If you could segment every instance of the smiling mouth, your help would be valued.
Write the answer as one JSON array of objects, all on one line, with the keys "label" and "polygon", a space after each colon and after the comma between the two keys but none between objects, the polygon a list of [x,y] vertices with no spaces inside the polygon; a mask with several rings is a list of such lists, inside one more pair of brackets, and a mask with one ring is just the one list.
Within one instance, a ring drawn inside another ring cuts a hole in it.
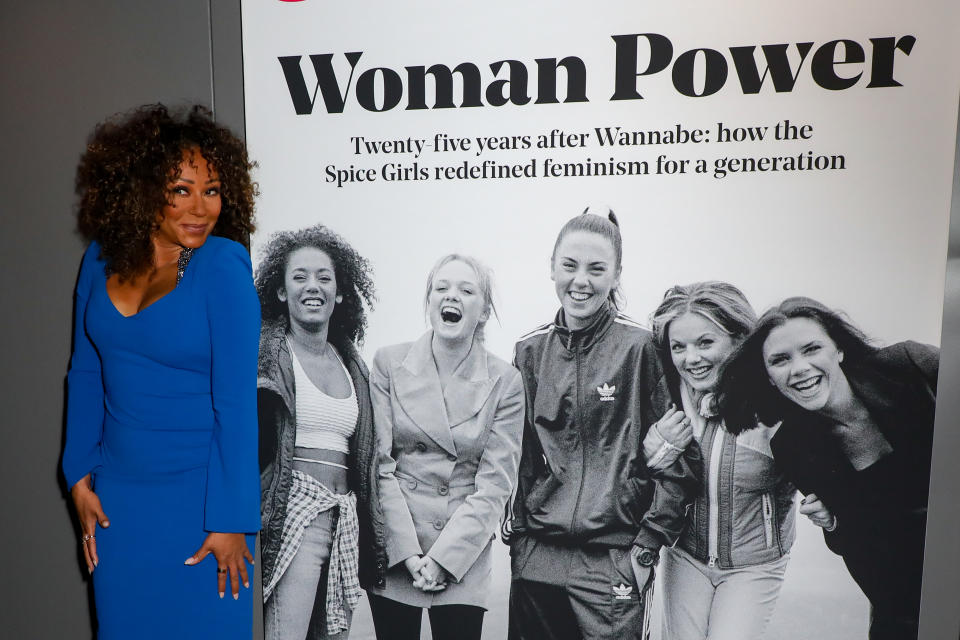
[{"label": "smiling mouth", "polygon": [[697,379],[701,379],[707,376],[712,369],[712,365],[700,365],[702,366],[690,367],[686,368],[686,370],[693,378]]},{"label": "smiling mouth", "polygon": [[443,306],[440,311],[440,316],[442,321],[449,324],[457,324],[462,318],[462,314],[460,310],[455,307],[449,306]]},{"label": "smiling mouth", "polygon": [[817,375],[794,383],[789,386],[799,393],[801,396],[810,397],[816,394],[819,389],[820,383],[822,379],[823,375]]},{"label": "smiling mouth", "polygon": [[305,298],[301,300],[301,304],[305,307],[310,308],[319,308],[325,306],[325,301],[321,298],[314,298]]},{"label": "smiling mouth", "polygon": [[188,225],[183,225],[183,227],[187,232],[192,233],[200,233],[205,231],[208,225],[204,224],[190,224]]},{"label": "smiling mouth", "polygon": [[569,291],[568,294],[575,302],[585,302],[591,298],[593,294],[589,292]]}]

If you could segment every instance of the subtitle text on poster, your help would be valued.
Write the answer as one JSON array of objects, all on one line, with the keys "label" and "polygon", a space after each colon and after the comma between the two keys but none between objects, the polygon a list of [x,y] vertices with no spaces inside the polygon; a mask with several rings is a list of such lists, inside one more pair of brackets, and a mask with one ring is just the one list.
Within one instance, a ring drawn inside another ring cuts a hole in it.
[{"label": "subtitle text on poster", "polygon": [[[356,160],[345,164],[327,164],[324,169],[324,182],[338,187],[383,182],[534,179],[563,179],[596,177],[707,176],[722,179],[741,174],[773,174],[777,173],[841,171],[847,169],[847,159],[843,153],[817,151],[810,148],[814,134],[814,125],[784,119],[768,124],[737,124],[718,122],[711,126],[689,127],[679,123],[663,129],[638,130],[618,125],[607,125],[576,131],[555,128],[539,132],[502,135],[459,135],[438,131],[430,137],[381,138],[353,135],[348,137],[349,153]],[[752,145],[748,154],[736,153],[730,147]],[[764,145],[775,145],[775,152],[763,153]]]}]

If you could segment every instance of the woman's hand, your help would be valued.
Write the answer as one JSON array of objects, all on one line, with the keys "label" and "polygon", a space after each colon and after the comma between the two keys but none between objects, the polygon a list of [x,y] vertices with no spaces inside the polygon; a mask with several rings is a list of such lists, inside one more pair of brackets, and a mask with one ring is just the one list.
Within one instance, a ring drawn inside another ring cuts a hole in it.
[{"label": "woman's hand", "polygon": [[[407,558],[404,562],[406,568],[410,574],[413,581],[413,586],[424,591],[436,591],[441,590],[446,587],[445,580],[446,573],[431,559],[425,556],[414,555]],[[438,584],[436,581],[436,576],[443,574],[445,582]],[[437,569],[428,569],[424,572],[424,568],[430,563]]]},{"label": "woman's hand", "polygon": [[229,575],[232,593],[235,600],[239,598],[239,585],[241,578],[245,589],[250,587],[245,560],[252,565],[255,559],[246,545],[245,534],[239,533],[210,532],[199,550],[186,560],[184,564],[192,566],[201,562],[208,554],[213,553],[217,564],[217,582],[219,597],[224,598],[227,576]]},{"label": "woman's hand", "polygon": [[422,576],[420,574],[420,569],[423,565],[423,556],[413,555],[408,558],[404,561],[405,567],[410,574],[416,586],[417,580],[422,580]]},{"label": "woman's hand", "polygon": [[414,587],[422,590],[425,585],[425,578],[420,572],[420,570],[424,564],[424,557],[419,555],[412,555],[404,561],[405,566],[412,578]]},{"label": "woman's hand", "polygon": [[675,447],[682,450],[687,448],[693,439],[693,431],[690,420],[683,411],[677,409],[675,405],[672,405],[659,420],[654,425],[663,439]]},{"label": "woman's hand", "polygon": [[96,525],[99,524],[101,528],[109,528],[109,521],[102,508],[99,498],[91,487],[91,477],[88,473],[71,488],[71,494],[78,516],[82,533],[81,540],[88,571],[91,575],[98,562],[98,557],[96,547]]},{"label": "woman's hand", "polygon": [[420,569],[420,574],[424,580],[424,586],[420,588],[425,592],[444,590],[447,584],[449,576],[445,569],[444,569],[433,559],[428,555],[423,557],[423,563]]},{"label": "woman's hand", "polygon": [[832,531],[836,528],[837,522],[836,518],[815,494],[811,493],[805,496],[801,501],[799,509],[800,513],[806,516],[816,525],[828,531]]}]

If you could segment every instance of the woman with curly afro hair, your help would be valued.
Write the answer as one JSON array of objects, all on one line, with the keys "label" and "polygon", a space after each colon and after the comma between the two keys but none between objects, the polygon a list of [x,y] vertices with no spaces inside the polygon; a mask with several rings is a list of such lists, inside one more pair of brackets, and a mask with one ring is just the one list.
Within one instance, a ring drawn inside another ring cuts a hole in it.
[{"label": "woman with curly afro hair", "polygon": [[68,377],[67,433],[62,465],[80,523],[84,556],[93,580],[99,638],[238,638],[252,635],[252,598],[248,570],[258,525],[256,368],[259,310],[248,252],[242,244],[253,227],[253,201],[256,193],[244,144],[200,107],[174,113],[160,104],[146,106],[98,124],[80,161],[76,183],[80,199],[78,228],[89,241],[76,287],[74,345]]},{"label": "woman with curly afro hair", "polygon": [[260,435],[262,550],[265,637],[269,640],[300,640],[308,638],[346,638],[361,587],[383,586],[387,560],[377,480],[376,451],[368,372],[355,346],[364,339],[366,312],[375,299],[369,264],[344,239],[320,224],[306,229],[279,232],[269,239],[255,277],[264,322],[261,334],[258,386]]}]

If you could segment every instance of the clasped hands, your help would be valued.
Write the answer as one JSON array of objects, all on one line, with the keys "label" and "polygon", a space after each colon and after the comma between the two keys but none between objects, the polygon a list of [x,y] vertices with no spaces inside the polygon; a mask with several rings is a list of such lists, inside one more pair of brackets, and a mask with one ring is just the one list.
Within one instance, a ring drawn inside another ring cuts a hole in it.
[{"label": "clasped hands", "polygon": [[405,559],[405,566],[413,580],[413,585],[425,592],[439,591],[445,589],[450,575],[438,563],[427,555],[415,555]]},{"label": "clasped hands", "polygon": [[[244,587],[249,588],[250,584],[245,561],[253,564],[254,558],[247,547],[244,534],[234,533],[210,532],[199,549],[191,556],[185,560],[184,564],[191,566],[199,563],[208,555],[212,553],[216,560],[218,593],[220,598],[224,597],[227,580],[229,576],[233,598],[239,599],[239,585],[242,579]],[[75,505],[82,532],[81,541],[88,573],[92,574],[99,562],[96,539],[96,528],[98,524],[103,529],[109,528],[110,523],[103,509],[99,498],[92,488],[91,479],[89,473],[71,488],[71,496]]]}]

